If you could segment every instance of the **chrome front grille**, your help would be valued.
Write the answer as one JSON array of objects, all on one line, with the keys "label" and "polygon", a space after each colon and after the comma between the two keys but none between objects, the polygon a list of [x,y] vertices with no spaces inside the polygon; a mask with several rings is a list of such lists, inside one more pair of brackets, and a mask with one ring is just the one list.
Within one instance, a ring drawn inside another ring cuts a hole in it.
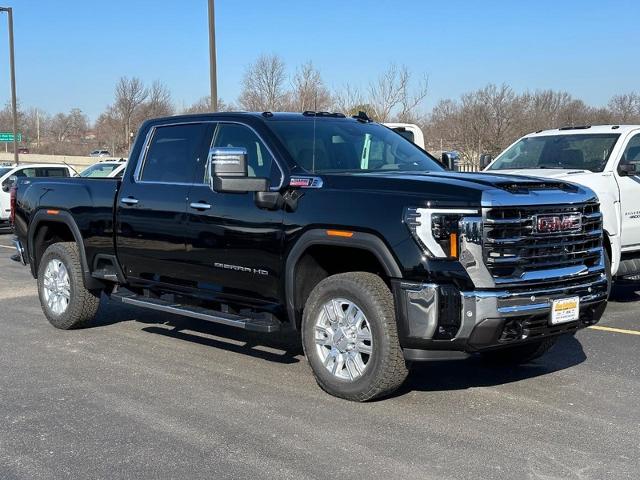
[{"label": "chrome front grille", "polygon": [[[544,271],[583,266],[589,269],[596,266],[601,262],[602,243],[602,216],[597,203],[585,203],[576,205],[509,207],[492,207],[483,209],[483,253],[485,264],[493,277],[499,283],[517,282],[533,272],[539,272],[535,277],[540,281]],[[580,218],[581,223],[568,231],[542,233],[538,231],[539,225],[538,219],[542,216],[554,216],[560,218]]]}]

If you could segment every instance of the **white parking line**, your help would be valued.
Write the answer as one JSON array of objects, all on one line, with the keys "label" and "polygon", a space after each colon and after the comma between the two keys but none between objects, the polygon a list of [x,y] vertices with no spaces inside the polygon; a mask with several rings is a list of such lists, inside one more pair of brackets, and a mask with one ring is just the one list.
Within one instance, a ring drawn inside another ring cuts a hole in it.
[{"label": "white parking line", "polygon": [[3,245],[0,245],[0,248],[3,248],[15,250],[15,247]]}]

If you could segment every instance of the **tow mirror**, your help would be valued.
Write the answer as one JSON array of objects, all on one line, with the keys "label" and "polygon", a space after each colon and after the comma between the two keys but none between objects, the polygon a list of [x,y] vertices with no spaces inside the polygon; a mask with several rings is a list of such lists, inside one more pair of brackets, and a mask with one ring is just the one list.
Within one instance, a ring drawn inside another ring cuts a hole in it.
[{"label": "tow mirror", "polygon": [[11,188],[15,185],[16,185],[18,177],[14,175],[11,175],[2,185],[2,191],[6,193],[10,192]]},{"label": "tow mirror", "polygon": [[210,149],[207,164],[211,186],[215,191],[222,192],[260,192],[267,191],[269,187],[269,180],[265,178],[248,177],[247,150],[241,147],[215,147]]},{"label": "tow mirror", "polygon": [[637,173],[637,164],[635,163],[623,163],[625,164],[620,164],[618,167],[618,172],[620,176],[635,176]]},{"label": "tow mirror", "polygon": [[491,163],[493,159],[491,155],[489,154],[482,154],[480,157],[480,168],[483,170]]}]

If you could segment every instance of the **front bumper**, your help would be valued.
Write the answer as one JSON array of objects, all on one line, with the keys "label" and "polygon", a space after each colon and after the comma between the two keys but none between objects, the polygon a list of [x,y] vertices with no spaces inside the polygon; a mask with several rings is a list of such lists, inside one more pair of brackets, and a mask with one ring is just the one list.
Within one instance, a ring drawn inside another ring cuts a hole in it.
[{"label": "front bumper", "polygon": [[[446,356],[445,351],[470,353],[534,341],[546,337],[572,332],[598,322],[604,310],[608,293],[607,276],[603,273],[584,279],[580,279],[544,287],[521,287],[510,290],[491,290],[459,291],[455,287],[432,284],[417,284],[398,281],[394,286],[401,343],[407,359],[422,360]],[[576,296],[580,297],[580,317],[577,321],[553,325],[550,321],[553,300]]]}]

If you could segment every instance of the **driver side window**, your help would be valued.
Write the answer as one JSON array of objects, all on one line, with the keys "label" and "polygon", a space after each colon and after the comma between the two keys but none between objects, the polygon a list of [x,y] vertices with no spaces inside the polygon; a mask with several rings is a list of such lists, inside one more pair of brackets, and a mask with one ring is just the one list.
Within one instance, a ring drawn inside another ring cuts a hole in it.
[{"label": "driver side window", "polygon": [[640,134],[636,134],[635,136],[631,138],[627,145],[621,160],[621,164],[636,164],[636,171],[640,173]]}]

